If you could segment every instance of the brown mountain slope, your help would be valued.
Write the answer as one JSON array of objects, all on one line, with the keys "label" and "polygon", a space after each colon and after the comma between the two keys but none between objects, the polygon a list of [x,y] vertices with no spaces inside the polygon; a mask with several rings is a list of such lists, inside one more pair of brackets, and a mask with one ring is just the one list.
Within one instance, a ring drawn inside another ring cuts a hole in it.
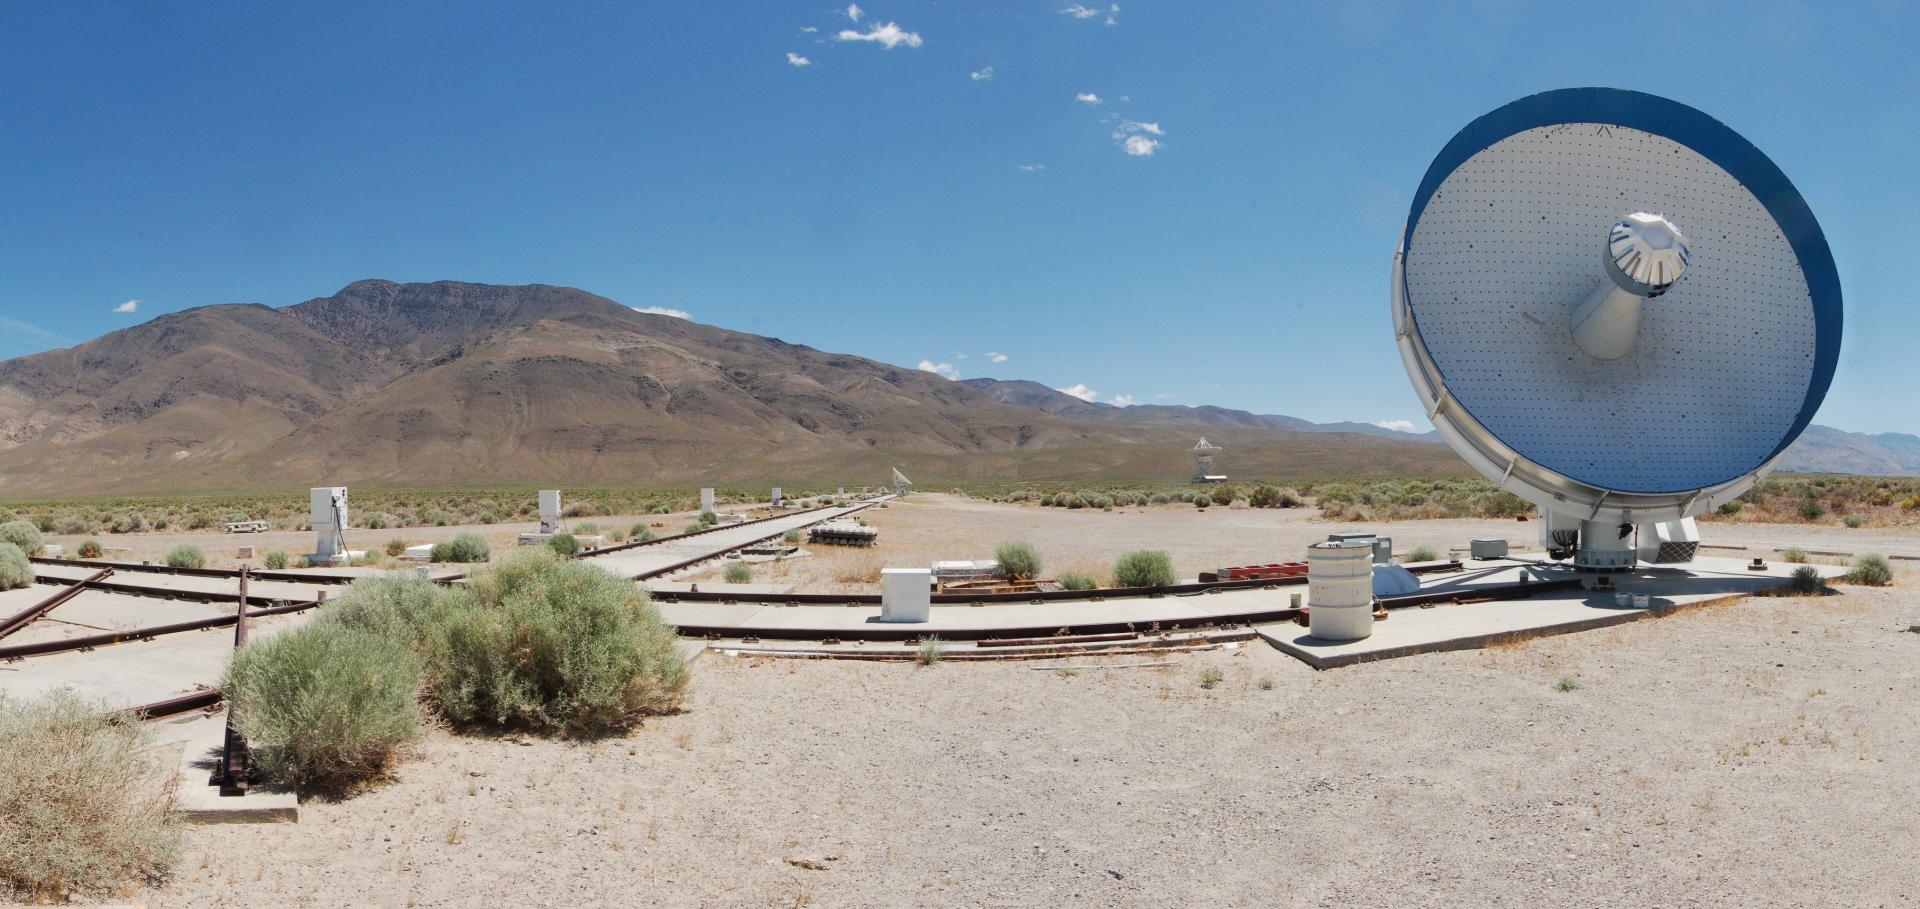
[{"label": "brown mountain slope", "polygon": [[[926,482],[1080,476],[1183,477],[1185,429],[1071,418],[996,400],[978,390],[928,373],[653,314],[570,288],[360,281],[334,295],[289,307],[213,306],[171,314],[76,347],[0,363],[0,495],[280,488],[326,482],[377,483],[391,486],[490,483],[660,483],[773,481],[874,482],[895,464]],[[1464,468],[1443,448],[1336,434],[1224,428],[1213,435],[1231,451],[1223,463],[1237,474],[1458,473]]]}]

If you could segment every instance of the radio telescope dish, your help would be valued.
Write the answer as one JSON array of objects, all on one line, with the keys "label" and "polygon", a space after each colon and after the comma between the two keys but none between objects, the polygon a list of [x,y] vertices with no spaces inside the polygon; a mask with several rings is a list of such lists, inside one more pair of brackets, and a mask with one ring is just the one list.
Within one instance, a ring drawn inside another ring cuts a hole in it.
[{"label": "radio telescope dish", "polygon": [[1542,510],[1545,541],[1585,570],[1632,569],[1637,531],[1642,559],[1685,562],[1698,538],[1690,518],[1751,489],[1810,422],[1831,383],[1841,345],[1842,307],[1838,276],[1825,236],[1799,192],[1766,156],[1727,126],[1683,104],[1632,91],[1581,87],[1518,99],[1473,121],[1442,149],[1417,189],[1395,259],[1392,286],[1395,332],[1409,376],[1437,431],[1479,472]]}]

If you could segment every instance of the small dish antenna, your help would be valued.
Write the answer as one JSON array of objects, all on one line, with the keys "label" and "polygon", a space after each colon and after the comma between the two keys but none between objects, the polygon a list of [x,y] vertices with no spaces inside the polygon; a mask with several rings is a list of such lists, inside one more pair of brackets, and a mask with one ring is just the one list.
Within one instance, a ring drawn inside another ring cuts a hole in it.
[{"label": "small dish antenna", "polygon": [[1224,448],[1210,443],[1202,436],[1190,452],[1194,456],[1195,470],[1192,482],[1197,483],[1214,482],[1225,478],[1214,474],[1214,462],[1216,457]]},{"label": "small dish antenna", "polygon": [[912,485],[911,481],[900,471],[896,468],[892,468],[892,478],[894,482],[896,495],[905,496]]},{"label": "small dish antenna", "polygon": [[1842,336],[1841,287],[1826,239],[1803,198],[1772,161],[1730,128],[1685,105],[1643,93],[1581,87],[1526,97],[1474,120],[1440,151],[1415,194],[1393,267],[1391,304],[1398,343],[1409,377],[1437,431],[1480,473],[1543,511],[1542,538],[1550,553],[1590,572],[1629,571],[1640,561],[1690,561],[1699,539],[1692,517],[1742,494],[1770,471],[1816,413],[1833,378]]}]

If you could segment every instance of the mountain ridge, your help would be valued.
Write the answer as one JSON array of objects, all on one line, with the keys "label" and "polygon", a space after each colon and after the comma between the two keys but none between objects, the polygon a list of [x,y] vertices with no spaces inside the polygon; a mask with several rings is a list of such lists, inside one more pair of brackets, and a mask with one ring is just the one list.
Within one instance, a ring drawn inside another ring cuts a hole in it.
[{"label": "mountain ridge", "polygon": [[[222,304],[169,313],[72,347],[0,362],[0,496],[208,491],[355,482],[407,486],[551,483],[856,482],[897,464],[929,482],[1183,478],[1191,468],[1185,451],[1200,434],[1226,447],[1221,468],[1233,476],[1285,478],[1467,474],[1469,470],[1433,433],[1411,434],[1362,423],[1330,423],[1210,406],[1096,404],[1027,380],[974,379],[955,382],[923,371],[635,309],[573,287],[367,280],[294,305]],[[1815,425],[1789,451],[1781,469],[1920,474],[1920,438],[1901,434],[1866,436]]]}]

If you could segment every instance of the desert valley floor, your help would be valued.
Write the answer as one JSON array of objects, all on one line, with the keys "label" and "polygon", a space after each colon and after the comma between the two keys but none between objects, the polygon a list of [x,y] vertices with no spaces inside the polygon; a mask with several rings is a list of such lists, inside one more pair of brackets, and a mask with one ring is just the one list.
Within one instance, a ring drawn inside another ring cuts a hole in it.
[{"label": "desert valley floor", "polygon": [[[1894,588],[1839,586],[1840,596],[1748,598],[1591,632],[1317,672],[1259,642],[1203,653],[930,666],[699,656],[686,709],[620,738],[581,742],[432,733],[389,782],[342,801],[307,800],[297,825],[195,827],[173,882],[132,896],[153,906],[1582,906],[1902,906],[1920,904],[1914,805],[1920,804],[1920,710],[1914,709],[1920,614],[1912,562],[1898,562]],[[1029,538],[1053,565],[1095,569],[1136,545],[1169,549],[1183,577],[1221,562],[1296,558],[1307,541],[1353,526],[1312,519],[1309,511],[1133,509],[1110,513],[998,505],[949,496],[920,495],[869,513],[883,546],[762,566],[755,583],[841,590],[881,562],[988,557],[1002,539]],[[1920,551],[1915,530],[1713,523],[1702,528],[1710,543],[1894,553]],[[1529,525],[1505,520],[1376,524],[1402,547],[1444,547],[1495,534],[1530,543]],[[163,549],[181,535],[152,535],[132,547]]]}]

